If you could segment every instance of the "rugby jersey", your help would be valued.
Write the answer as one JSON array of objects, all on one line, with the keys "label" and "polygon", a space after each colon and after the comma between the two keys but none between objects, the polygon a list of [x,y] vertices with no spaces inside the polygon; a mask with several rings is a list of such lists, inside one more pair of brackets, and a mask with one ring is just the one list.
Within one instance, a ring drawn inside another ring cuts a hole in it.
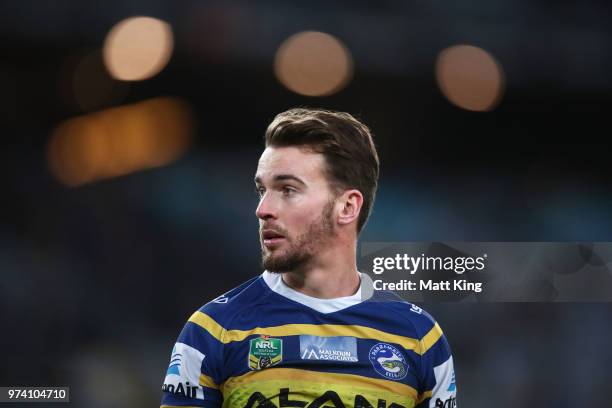
[{"label": "rugby jersey", "polygon": [[390,292],[374,291],[368,300],[362,300],[363,282],[369,277],[362,275],[362,284],[356,295],[335,299],[317,299],[296,291],[284,284],[280,275],[267,271],[205,305],[189,318],[172,349],[170,362],[162,389],[162,407],[330,407],[396,408],[429,407],[456,408],[456,387],[452,355],[447,341],[438,324],[422,309],[400,299]]}]

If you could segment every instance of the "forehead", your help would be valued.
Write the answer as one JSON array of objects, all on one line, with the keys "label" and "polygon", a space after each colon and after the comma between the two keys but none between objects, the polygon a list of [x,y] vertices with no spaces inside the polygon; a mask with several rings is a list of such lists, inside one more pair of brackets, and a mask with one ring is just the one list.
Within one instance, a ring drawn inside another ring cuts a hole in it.
[{"label": "forehead", "polygon": [[296,176],[306,181],[316,182],[325,177],[323,171],[325,163],[323,154],[316,153],[293,146],[289,147],[267,147],[262,154],[259,160],[256,176],[264,182],[279,175],[291,175]]}]

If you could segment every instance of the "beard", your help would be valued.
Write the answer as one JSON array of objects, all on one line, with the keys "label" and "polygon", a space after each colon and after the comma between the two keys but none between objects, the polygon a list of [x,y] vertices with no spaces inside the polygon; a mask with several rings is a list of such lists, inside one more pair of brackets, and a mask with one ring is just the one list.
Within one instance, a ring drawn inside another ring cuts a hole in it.
[{"label": "beard", "polygon": [[282,253],[276,255],[271,251],[267,250],[262,244],[262,267],[270,272],[279,273],[296,270],[309,263],[316,253],[327,241],[330,237],[334,235],[333,216],[334,200],[330,200],[323,209],[320,215],[308,228],[306,232],[291,240],[286,237],[288,246]]}]

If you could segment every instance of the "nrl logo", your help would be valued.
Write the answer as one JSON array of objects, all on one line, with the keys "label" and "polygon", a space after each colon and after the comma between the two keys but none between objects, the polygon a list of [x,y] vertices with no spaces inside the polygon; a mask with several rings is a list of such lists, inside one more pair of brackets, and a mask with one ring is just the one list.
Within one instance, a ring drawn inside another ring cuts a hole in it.
[{"label": "nrl logo", "polygon": [[261,337],[250,340],[249,344],[250,344],[248,360],[248,365],[251,370],[260,370],[277,364],[282,361],[282,339],[272,338],[266,335],[262,335]]}]

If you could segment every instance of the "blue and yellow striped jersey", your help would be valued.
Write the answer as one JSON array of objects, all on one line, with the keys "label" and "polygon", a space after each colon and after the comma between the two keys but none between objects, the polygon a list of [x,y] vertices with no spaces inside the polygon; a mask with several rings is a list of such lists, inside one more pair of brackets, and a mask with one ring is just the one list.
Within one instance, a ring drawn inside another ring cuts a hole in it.
[{"label": "blue and yellow striped jersey", "polygon": [[456,407],[456,389],[452,357],[446,339],[437,323],[425,311],[386,292],[375,291],[369,299],[362,301],[360,292],[350,297],[328,300],[315,299],[293,290],[284,284],[280,275],[265,272],[207,304],[193,314],[184,327],[172,351],[170,363],[163,386],[162,407],[361,407],[366,408]]}]

